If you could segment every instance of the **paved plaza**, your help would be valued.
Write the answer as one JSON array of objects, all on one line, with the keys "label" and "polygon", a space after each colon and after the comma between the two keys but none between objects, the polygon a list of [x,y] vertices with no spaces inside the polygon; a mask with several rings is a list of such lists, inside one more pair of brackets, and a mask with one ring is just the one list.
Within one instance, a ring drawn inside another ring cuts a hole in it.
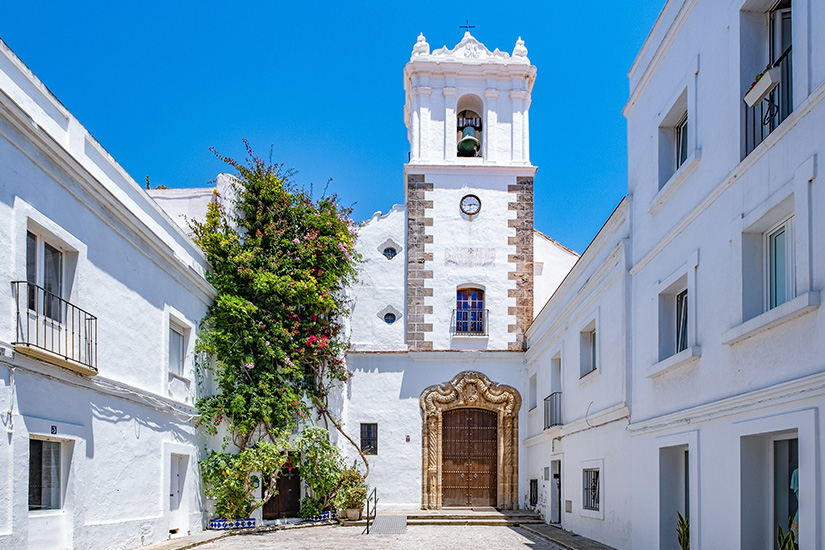
[{"label": "paved plaza", "polygon": [[327,526],[303,529],[294,529],[258,534],[230,536],[198,546],[199,550],[308,550],[321,549],[354,550],[389,549],[398,550],[494,548],[498,550],[563,550],[562,548],[520,528],[493,526],[439,526],[413,525],[407,527],[406,533],[393,535],[361,535],[363,528]]}]

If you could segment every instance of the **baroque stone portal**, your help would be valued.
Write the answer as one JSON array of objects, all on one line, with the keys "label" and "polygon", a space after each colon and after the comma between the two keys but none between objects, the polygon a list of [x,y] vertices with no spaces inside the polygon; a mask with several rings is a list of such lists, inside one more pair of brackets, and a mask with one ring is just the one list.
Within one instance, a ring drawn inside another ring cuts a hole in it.
[{"label": "baroque stone portal", "polygon": [[497,491],[497,507],[501,509],[518,509],[518,414],[521,404],[521,396],[515,388],[491,382],[483,373],[466,371],[456,375],[448,384],[429,386],[420,396],[420,405],[423,413],[422,494],[422,509],[442,509],[442,412],[459,408],[478,408],[496,412],[498,420],[497,441],[498,464]]}]

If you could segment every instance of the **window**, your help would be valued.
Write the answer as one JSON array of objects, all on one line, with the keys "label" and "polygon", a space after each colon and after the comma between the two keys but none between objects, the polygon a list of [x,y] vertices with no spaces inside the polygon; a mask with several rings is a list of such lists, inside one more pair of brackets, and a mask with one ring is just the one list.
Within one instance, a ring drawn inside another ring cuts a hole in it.
[{"label": "window", "polygon": [[462,289],[457,291],[455,318],[455,334],[478,335],[482,335],[486,334],[484,300],[484,291],[479,289],[469,288],[471,289]]},{"label": "window", "polygon": [[57,442],[35,439],[30,439],[29,460],[29,510],[53,510],[62,508],[61,479],[61,444]]},{"label": "window", "polygon": [[378,445],[378,423],[360,423],[361,437],[361,450],[364,454],[371,455],[377,455]]},{"label": "window", "polygon": [[533,374],[529,379],[528,397],[529,403],[529,410],[534,409],[537,405],[537,375]]},{"label": "window", "polygon": [[27,232],[26,247],[26,280],[28,284],[28,308],[40,312],[50,319],[60,322],[61,299],[63,290],[63,254],[56,248],[48,243],[41,237],[31,232]]},{"label": "window", "polygon": [[531,479],[530,482],[529,507],[536,507],[538,503],[538,479]]},{"label": "window", "polygon": [[675,340],[676,344],[674,353],[678,353],[688,348],[688,291],[686,289],[675,296],[675,323],[676,329]]},{"label": "window", "polygon": [[168,364],[169,372],[179,376],[183,376],[184,372],[185,342],[185,332],[177,327],[170,324],[169,333],[169,360]]},{"label": "window", "polygon": [[[774,87],[764,99],[750,107],[745,103],[745,156],[752,151],[792,113],[793,104],[792,0],[778,0],[768,11],[742,12],[742,38],[740,47],[743,95],[755,88],[757,84],[756,76],[770,79]],[[760,2],[761,9],[765,9],[767,2]]]},{"label": "window", "polygon": [[794,260],[793,256],[792,223],[794,218],[790,217],[765,233],[765,241],[764,245],[766,266],[766,285],[765,296],[766,310],[770,310],[784,303],[794,297],[794,275],[793,270]]},{"label": "window", "polygon": [[674,128],[675,134],[675,147],[676,155],[675,168],[678,170],[687,159],[688,155],[688,128],[687,113],[686,111]]},{"label": "window", "polygon": [[392,313],[386,313],[384,316],[384,321],[388,324],[393,324],[396,320],[396,315]]},{"label": "window", "polygon": [[697,336],[698,325],[696,321],[697,275],[699,263],[699,250],[697,249],[688,255],[686,262],[658,283],[658,356],[657,361],[646,374],[647,377],[657,376],[677,367],[693,364],[700,354]]},{"label": "window", "polygon": [[594,320],[580,334],[580,343],[581,363],[580,376],[583,377],[589,373],[597,370],[597,361],[598,357],[597,350],[597,333]]},{"label": "window", "polygon": [[678,97],[670,107],[659,123],[658,133],[659,137],[658,150],[659,177],[658,190],[664,188],[675,174],[687,161],[694,149],[690,141],[688,109],[688,89],[684,88]]},{"label": "window", "polygon": [[392,260],[397,254],[397,250],[395,248],[391,247],[385,247],[382,253],[388,260]]},{"label": "window", "polygon": [[600,488],[599,469],[583,469],[583,507],[585,510],[600,511]]}]

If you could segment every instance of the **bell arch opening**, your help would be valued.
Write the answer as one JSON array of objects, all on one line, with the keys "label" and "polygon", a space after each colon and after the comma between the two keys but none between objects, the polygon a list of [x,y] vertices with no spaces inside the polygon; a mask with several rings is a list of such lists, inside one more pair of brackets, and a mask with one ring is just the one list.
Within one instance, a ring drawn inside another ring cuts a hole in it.
[{"label": "bell arch opening", "polygon": [[483,103],[480,97],[473,94],[467,94],[459,98],[457,105],[456,127],[457,133],[456,138],[457,156],[462,157],[482,157],[483,121],[481,114],[483,110]]},{"label": "bell arch opening", "polygon": [[420,402],[423,417],[422,436],[422,509],[441,509],[445,506],[495,506],[501,509],[518,509],[518,414],[521,404],[521,396],[515,388],[491,382],[483,373],[465,370],[448,383],[428,387],[421,395]]}]

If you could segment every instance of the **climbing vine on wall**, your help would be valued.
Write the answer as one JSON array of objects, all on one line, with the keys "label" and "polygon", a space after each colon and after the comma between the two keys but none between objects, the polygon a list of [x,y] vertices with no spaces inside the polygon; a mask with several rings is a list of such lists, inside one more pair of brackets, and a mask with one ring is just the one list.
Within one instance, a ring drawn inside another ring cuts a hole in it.
[{"label": "climbing vine on wall", "polygon": [[317,419],[334,426],[348,439],[337,419],[328,410],[328,394],[334,383],[346,380],[349,374],[342,359],[346,344],[340,321],[347,313],[343,289],[352,282],[356,274],[355,227],[349,218],[350,210],[339,206],[334,195],[314,200],[306,191],[295,187],[283,165],[263,162],[244,140],[248,156],[243,163],[214,153],[236,171],[229,195],[211,203],[204,223],[192,222],[193,233],[213,268],[207,277],[218,293],[208,312],[197,344],[200,352],[215,359],[211,366],[216,392],[198,400],[199,424],[212,434],[226,433],[224,450],[212,452],[202,465],[207,493],[218,499],[219,515],[238,514],[245,518],[274,492],[275,476],[264,489],[264,498],[257,500],[258,479],[253,468],[264,465],[275,473],[286,460],[289,434],[302,419]]}]

